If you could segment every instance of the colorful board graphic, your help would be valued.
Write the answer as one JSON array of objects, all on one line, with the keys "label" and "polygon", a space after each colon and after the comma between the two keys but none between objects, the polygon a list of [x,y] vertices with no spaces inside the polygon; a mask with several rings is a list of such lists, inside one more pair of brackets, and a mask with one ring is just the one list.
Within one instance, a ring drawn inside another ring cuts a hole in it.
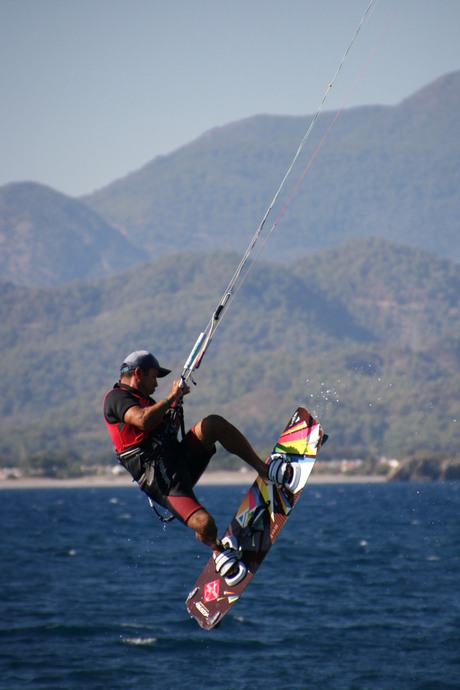
[{"label": "colorful board graphic", "polygon": [[277,442],[272,452],[285,453],[290,456],[292,462],[299,463],[300,477],[295,494],[285,488],[280,489],[258,477],[248,491],[230,524],[225,535],[235,535],[243,551],[243,561],[247,568],[247,574],[239,584],[229,587],[225,581],[216,571],[213,557],[210,558],[189,595],[186,604],[188,611],[204,629],[211,629],[221,621],[223,617],[238,599],[258,569],[288,518],[306,483],[315,462],[318,451],[326,438],[320,425],[305,408],[298,408],[290,420]]}]

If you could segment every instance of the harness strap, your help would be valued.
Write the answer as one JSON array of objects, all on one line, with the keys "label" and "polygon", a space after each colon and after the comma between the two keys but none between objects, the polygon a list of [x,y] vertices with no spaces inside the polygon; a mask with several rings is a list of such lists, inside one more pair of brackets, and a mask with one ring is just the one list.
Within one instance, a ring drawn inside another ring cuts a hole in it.
[{"label": "harness strap", "polygon": [[185,427],[184,414],[183,403],[180,399],[170,411],[171,426],[175,426],[177,417],[179,417],[180,430],[181,434],[181,440],[184,440],[185,436]]},{"label": "harness strap", "polygon": [[169,516],[165,516],[161,515],[156,506],[153,500],[149,497],[148,496],[148,500],[151,508],[153,509],[157,516],[161,521],[161,522],[166,523],[170,522],[175,519],[175,515],[171,514]]}]

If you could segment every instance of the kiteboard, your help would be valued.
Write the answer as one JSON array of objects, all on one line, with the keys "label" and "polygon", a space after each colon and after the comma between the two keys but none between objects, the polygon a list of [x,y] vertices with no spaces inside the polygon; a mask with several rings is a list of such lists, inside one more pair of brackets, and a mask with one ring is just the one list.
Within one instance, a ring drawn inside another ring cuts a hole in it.
[{"label": "kiteboard", "polygon": [[242,561],[248,570],[245,576],[237,585],[229,586],[224,578],[217,573],[213,556],[208,561],[187,599],[186,604],[189,614],[194,617],[202,628],[209,630],[218,624],[239,598],[259,568],[287,520],[309,477],[320,448],[327,438],[320,425],[305,408],[298,408],[280,436],[272,452],[287,454],[292,462],[297,464],[298,479],[294,492],[286,488],[279,488],[274,484],[258,477],[248,491],[230,523],[224,536],[235,535],[242,552]]}]

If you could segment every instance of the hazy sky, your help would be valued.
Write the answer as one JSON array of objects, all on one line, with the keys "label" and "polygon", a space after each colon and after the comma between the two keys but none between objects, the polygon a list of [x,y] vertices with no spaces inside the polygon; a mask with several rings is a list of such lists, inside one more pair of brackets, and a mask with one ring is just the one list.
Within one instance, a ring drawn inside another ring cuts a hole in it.
[{"label": "hazy sky", "polygon": [[[31,179],[73,196],[89,193],[139,168],[159,154],[168,153],[211,128],[259,113],[306,115],[306,127],[317,108],[369,4],[367,0],[135,0],[0,0],[0,184]],[[325,110],[337,110],[377,43],[377,49],[346,107],[367,104],[394,104],[443,74],[460,69],[460,0],[388,0],[377,0],[325,104]],[[386,27],[397,9],[398,13],[385,33]]]}]

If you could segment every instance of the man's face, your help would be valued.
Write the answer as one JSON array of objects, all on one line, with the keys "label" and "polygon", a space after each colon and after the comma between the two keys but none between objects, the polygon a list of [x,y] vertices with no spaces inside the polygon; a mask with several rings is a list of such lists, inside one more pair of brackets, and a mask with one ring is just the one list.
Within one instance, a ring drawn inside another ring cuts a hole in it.
[{"label": "man's face", "polygon": [[158,385],[157,378],[159,373],[157,369],[153,368],[146,371],[139,368],[136,371],[136,375],[139,381],[138,388],[144,395],[149,396],[153,394],[156,389]]}]

